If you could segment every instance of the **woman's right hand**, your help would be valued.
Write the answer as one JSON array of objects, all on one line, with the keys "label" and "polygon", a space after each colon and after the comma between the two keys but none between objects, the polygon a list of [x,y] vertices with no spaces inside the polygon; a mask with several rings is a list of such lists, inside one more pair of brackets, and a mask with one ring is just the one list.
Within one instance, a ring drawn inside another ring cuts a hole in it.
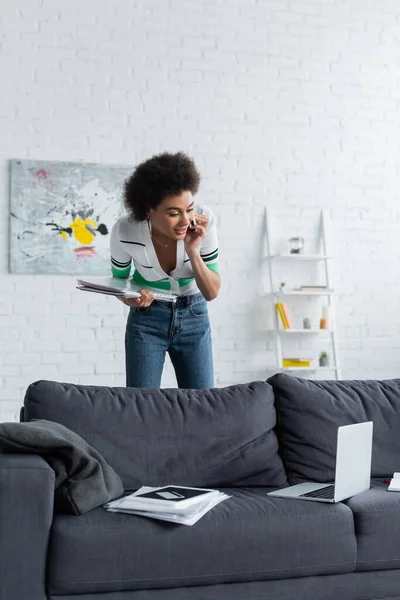
[{"label": "woman's right hand", "polygon": [[137,307],[146,308],[151,305],[154,300],[154,293],[148,290],[142,289],[138,292],[142,295],[136,298],[132,298],[118,297],[118,299],[126,305],[132,307]]}]

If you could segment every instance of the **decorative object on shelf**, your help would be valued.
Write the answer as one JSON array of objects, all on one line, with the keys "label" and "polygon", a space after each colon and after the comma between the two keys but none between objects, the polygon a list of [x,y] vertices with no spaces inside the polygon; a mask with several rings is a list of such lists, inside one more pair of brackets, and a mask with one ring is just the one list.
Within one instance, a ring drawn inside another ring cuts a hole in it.
[{"label": "decorative object on shelf", "polygon": [[285,284],[286,286],[285,282],[281,282],[280,285],[279,290],[281,293],[284,292]]},{"label": "decorative object on shelf", "polygon": [[290,254],[302,254],[304,250],[304,238],[300,237],[291,237],[289,240],[289,246]]},{"label": "decorative object on shelf", "polygon": [[304,318],[303,321],[303,328],[306,329],[311,329],[311,320],[308,318]]},{"label": "decorative object on shelf", "polygon": [[322,352],[320,353],[319,362],[319,366],[321,367],[325,367],[329,366],[329,360],[327,352]]},{"label": "decorative object on shelf", "polygon": [[328,306],[324,306],[322,309],[322,316],[320,320],[320,329],[329,329],[329,308]]},{"label": "decorative object on shelf", "polygon": [[309,358],[283,358],[282,361],[282,366],[285,367],[310,367],[311,363],[311,359]]}]

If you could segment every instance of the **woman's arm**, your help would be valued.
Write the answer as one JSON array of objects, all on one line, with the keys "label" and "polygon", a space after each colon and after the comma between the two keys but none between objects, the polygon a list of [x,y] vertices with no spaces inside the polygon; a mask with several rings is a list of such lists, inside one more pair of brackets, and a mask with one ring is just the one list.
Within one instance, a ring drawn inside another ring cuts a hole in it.
[{"label": "woman's arm", "polygon": [[110,243],[111,272],[114,277],[123,278],[128,278],[130,274],[132,258],[130,254],[123,249],[120,243],[119,236],[119,231],[120,219],[114,225],[111,232]]},{"label": "woman's arm", "polygon": [[219,273],[213,271],[208,268],[202,258],[199,249],[196,248],[192,250],[185,250],[188,256],[191,264],[197,285],[206,300],[209,301],[213,300],[217,297],[221,284]]},{"label": "woman's arm", "polygon": [[206,300],[211,301],[217,297],[221,284],[221,280],[218,271],[218,245],[215,218],[212,212],[208,211],[210,215],[200,214],[195,214],[196,225],[189,228],[184,241],[186,253],[190,261],[197,285]]},{"label": "woman's arm", "polygon": [[[132,259],[131,255],[122,248],[119,239],[119,229],[120,219],[114,225],[112,229],[110,243],[110,247],[111,269],[113,277],[122,278],[128,278],[130,274]],[[128,306],[148,307],[153,302],[154,298],[154,294],[149,290],[140,289],[139,291],[141,295],[139,298],[128,298],[118,297],[119,300]]]}]

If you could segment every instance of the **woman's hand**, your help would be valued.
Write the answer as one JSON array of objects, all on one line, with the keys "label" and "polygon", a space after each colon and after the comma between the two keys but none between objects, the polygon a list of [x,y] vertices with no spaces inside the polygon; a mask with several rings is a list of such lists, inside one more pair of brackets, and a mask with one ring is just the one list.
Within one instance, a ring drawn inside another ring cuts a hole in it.
[{"label": "woman's hand", "polygon": [[126,305],[130,307],[137,307],[146,308],[151,305],[154,300],[154,293],[146,289],[142,289],[138,292],[142,295],[136,298],[132,298],[118,297],[118,299]]},{"label": "woman's hand", "polygon": [[189,256],[191,251],[197,250],[202,242],[204,241],[208,224],[208,218],[204,215],[195,213],[194,218],[196,222],[196,226],[189,225],[186,235],[184,239],[184,244],[186,252]]}]

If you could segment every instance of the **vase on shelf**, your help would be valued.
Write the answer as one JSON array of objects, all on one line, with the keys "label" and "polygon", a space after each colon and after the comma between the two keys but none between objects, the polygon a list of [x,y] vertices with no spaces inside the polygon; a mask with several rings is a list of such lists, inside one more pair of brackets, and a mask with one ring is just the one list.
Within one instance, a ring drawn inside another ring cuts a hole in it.
[{"label": "vase on shelf", "polygon": [[325,329],[325,330],[329,329],[329,308],[328,306],[324,306],[322,309],[322,316],[320,320],[320,329]]},{"label": "vase on shelf", "polygon": [[326,352],[321,352],[319,359],[319,366],[321,367],[325,367],[329,366],[329,361],[328,356]]}]

